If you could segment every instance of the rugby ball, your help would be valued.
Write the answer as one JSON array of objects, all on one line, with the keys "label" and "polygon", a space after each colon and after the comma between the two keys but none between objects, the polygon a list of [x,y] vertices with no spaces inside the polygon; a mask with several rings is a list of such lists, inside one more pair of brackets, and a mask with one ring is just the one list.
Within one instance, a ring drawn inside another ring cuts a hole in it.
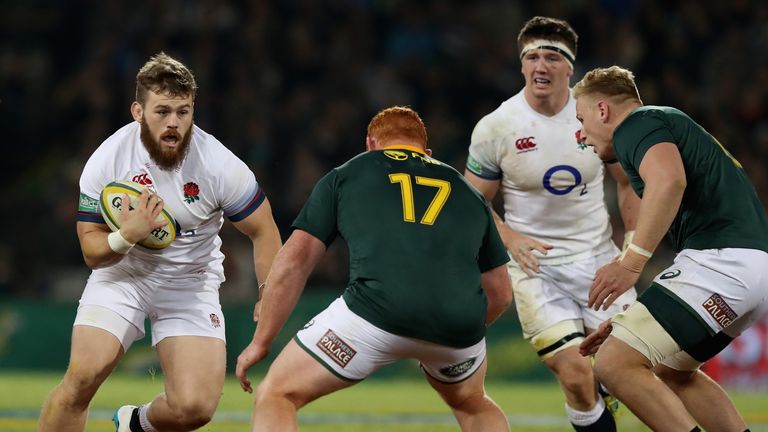
[{"label": "rugby ball", "polygon": [[[129,181],[114,181],[105,186],[100,195],[100,207],[101,213],[105,221],[112,231],[117,231],[120,227],[120,222],[119,218],[122,210],[124,195],[127,194],[130,198],[130,208],[134,208],[137,205],[142,192],[145,186],[135,182]],[[178,233],[178,226],[174,218],[168,209],[164,207],[157,219],[166,221],[166,225],[151,232],[148,237],[137,243],[146,248],[157,250],[162,249],[170,245],[175,239]]]}]

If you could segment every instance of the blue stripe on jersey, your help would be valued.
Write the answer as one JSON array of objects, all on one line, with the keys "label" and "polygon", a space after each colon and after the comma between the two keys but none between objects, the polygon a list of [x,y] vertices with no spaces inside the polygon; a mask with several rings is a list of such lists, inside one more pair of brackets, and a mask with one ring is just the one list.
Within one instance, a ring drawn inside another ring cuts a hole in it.
[{"label": "blue stripe on jersey", "polygon": [[79,211],[77,213],[77,221],[97,223],[106,224],[103,217],[100,213],[95,213]]},{"label": "blue stripe on jersey", "polygon": [[266,198],[266,196],[259,187],[256,194],[248,203],[245,207],[236,213],[231,215],[227,215],[230,221],[235,222],[241,221],[247,217],[257,209]]}]

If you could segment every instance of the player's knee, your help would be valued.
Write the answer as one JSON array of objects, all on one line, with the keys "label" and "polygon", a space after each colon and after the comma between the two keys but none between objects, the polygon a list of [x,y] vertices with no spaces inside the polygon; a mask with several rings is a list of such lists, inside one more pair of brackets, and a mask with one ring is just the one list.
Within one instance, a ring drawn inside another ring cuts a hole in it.
[{"label": "player's knee", "polygon": [[585,399],[585,402],[591,401],[594,397],[595,388],[593,371],[590,361],[580,356],[574,356],[563,359],[554,364],[553,370],[564,391],[572,395],[577,398]]},{"label": "player's knee", "polygon": [[472,411],[472,407],[484,402],[486,395],[482,387],[478,388],[466,386],[464,382],[459,384],[447,385],[442,388],[436,388],[441,397],[452,410],[459,411]]},{"label": "player's knee", "polygon": [[282,387],[273,383],[269,380],[263,380],[257,387],[255,391],[254,403],[257,407],[271,401],[278,399],[287,401],[293,404],[298,409],[307,403],[306,402],[294,394],[287,391]]},{"label": "player's knee", "polygon": [[212,420],[217,404],[209,400],[205,400],[201,398],[197,398],[177,402],[173,404],[168,402],[178,427],[182,430],[195,430],[207,424]]},{"label": "player's knee", "polygon": [[108,370],[93,368],[88,368],[71,365],[67,371],[61,385],[63,391],[66,396],[68,401],[74,405],[88,404],[93,397],[100,386],[109,374]]},{"label": "player's knee", "polygon": [[603,383],[610,391],[617,381],[621,379],[621,372],[622,368],[619,365],[618,359],[613,358],[611,355],[600,355],[595,358],[595,363],[593,368],[594,374],[597,378],[599,382]]},{"label": "player's knee", "polygon": [[670,368],[663,365],[657,365],[653,372],[669,387],[674,391],[678,389],[684,388],[692,383],[695,378],[695,376],[698,371],[681,371]]}]

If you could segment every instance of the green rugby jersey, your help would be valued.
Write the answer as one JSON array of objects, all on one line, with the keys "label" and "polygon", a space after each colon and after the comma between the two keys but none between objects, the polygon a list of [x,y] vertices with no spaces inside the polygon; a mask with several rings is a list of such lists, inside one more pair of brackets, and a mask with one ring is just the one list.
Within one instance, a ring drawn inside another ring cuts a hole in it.
[{"label": "green rugby jersey", "polygon": [[675,108],[659,106],[642,106],[633,111],[615,130],[613,140],[615,153],[628,176],[634,190],[641,198],[645,186],[639,174],[640,163],[648,150],[657,143],[672,142],[678,147],[685,169],[687,184],[680,208],[669,230],[669,234],[676,249],[745,248],[768,251],[768,218],[754,187],[740,164],[715,138],[683,112]]},{"label": "green rugby jersey", "polygon": [[487,299],[480,285],[481,273],[506,263],[509,259],[484,198],[453,168],[430,157],[414,146],[393,146],[380,151],[370,151],[359,155],[333,170],[319,181],[292,227],[308,232],[328,245],[339,235],[347,242],[350,258],[350,279],[343,296],[350,310],[380,328],[392,333],[456,347],[470,346],[484,338]]}]

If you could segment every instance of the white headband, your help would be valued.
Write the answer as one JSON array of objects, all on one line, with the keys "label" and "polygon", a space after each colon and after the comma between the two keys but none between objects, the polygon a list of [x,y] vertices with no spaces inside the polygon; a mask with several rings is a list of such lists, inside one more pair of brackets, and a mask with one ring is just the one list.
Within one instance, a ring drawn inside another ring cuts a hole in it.
[{"label": "white headband", "polygon": [[571,68],[573,70],[573,64],[575,61],[575,56],[571,50],[563,43],[559,41],[537,39],[525,45],[521,51],[521,58],[529,51],[535,49],[544,49],[556,52],[562,55]]}]

